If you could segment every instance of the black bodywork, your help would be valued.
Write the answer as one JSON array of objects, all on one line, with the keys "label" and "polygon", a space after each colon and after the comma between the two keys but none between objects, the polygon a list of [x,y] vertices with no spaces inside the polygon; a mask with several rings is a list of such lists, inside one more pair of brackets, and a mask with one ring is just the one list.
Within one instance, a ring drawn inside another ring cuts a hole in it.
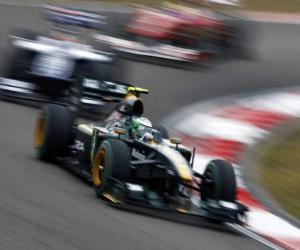
[{"label": "black bodywork", "polygon": [[[94,185],[96,194],[100,198],[104,198],[116,204],[128,204],[149,207],[162,210],[176,211],[191,215],[201,216],[215,221],[226,222],[243,223],[246,215],[247,208],[235,200],[236,184],[234,174],[230,163],[218,160],[207,165],[206,169],[220,164],[223,169],[219,174],[225,174],[227,179],[224,183],[219,183],[224,190],[220,190],[222,194],[218,196],[214,195],[215,190],[211,186],[218,180],[210,177],[212,172],[205,170],[204,175],[193,171],[194,152],[180,144],[179,140],[162,138],[162,133],[157,129],[152,129],[153,140],[150,142],[140,138],[133,138],[131,131],[130,122],[133,117],[142,113],[141,99],[134,97],[124,99],[115,110],[100,126],[89,124],[75,124],[73,118],[67,120],[73,122],[66,126],[67,122],[59,119],[59,125],[48,118],[44,119],[48,122],[47,128],[52,127],[52,131],[46,131],[44,145],[36,146],[40,159],[44,160],[50,156],[45,150],[52,150],[51,157],[59,160],[63,166],[82,176]],[[74,116],[67,107],[52,106],[41,113],[41,117],[54,117],[56,113],[65,114],[61,117]],[[68,141],[62,138],[58,143],[54,136],[68,137]],[[101,172],[101,182],[96,180],[96,172]],[[102,157],[102,163],[98,162],[99,158],[104,151],[106,158]],[[64,140],[66,142],[65,148],[55,149],[62,146]],[[47,138],[50,134],[51,138]]]},{"label": "black bodywork", "polygon": [[[64,162],[70,169],[83,176],[89,181],[92,181],[92,164],[91,159],[93,159],[102,142],[108,139],[114,139],[121,140],[127,144],[130,149],[131,155],[131,177],[126,181],[122,181],[116,178],[111,177],[107,177],[107,182],[103,196],[110,201],[117,204],[127,204],[177,212],[195,216],[202,216],[215,221],[225,222],[244,223],[245,215],[247,208],[243,205],[237,202],[228,207],[221,202],[216,200],[212,200],[202,201],[200,197],[202,184],[198,182],[186,182],[181,179],[171,162],[167,161],[162,153],[158,150],[151,147],[146,143],[115,134],[104,132],[95,127],[91,134],[76,128],[75,131],[75,140],[71,158],[65,158]],[[173,150],[177,150],[185,157],[188,163],[192,159],[192,155],[191,151],[183,147],[173,145],[169,145]],[[195,172],[193,172],[194,179],[203,177]],[[196,198],[194,202],[190,198]]]}]

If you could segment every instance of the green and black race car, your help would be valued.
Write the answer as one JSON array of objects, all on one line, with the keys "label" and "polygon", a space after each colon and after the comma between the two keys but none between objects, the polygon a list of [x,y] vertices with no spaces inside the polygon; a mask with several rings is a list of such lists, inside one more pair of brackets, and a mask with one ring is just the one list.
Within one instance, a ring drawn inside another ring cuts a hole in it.
[{"label": "green and black race car", "polygon": [[96,194],[98,198],[105,199],[116,204],[126,204],[171,211],[176,211],[192,215],[204,217],[214,221],[226,222],[243,223],[246,214],[247,208],[236,201],[236,179],[231,163],[218,159],[211,161],[206,167],[204,174],[193,172],[194,151],[180,144],[180,138],[169,138],[167,130],[160,126],[155,127],[147,118],[143,117],[143,102],[139,97],[140,93],[148,93],[145,89],[129,87],[128,94],[107,119],[102,122],[101,126],[90,124],[76,124],[75,115],[68,107],[51,104],[45,107],[39,115],[35,135],[35,146],[38,159],[48,161],[59,161],[66,167],[85,178],[92,183]]}]

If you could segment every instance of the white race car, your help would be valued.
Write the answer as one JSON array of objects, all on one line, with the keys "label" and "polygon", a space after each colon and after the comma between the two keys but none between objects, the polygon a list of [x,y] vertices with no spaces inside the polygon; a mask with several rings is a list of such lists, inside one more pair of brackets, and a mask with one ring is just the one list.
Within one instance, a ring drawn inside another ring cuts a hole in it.
[{"label": "white race car", "polygon": [[105,16],[85,11],[69,9],[51,6],[45,7],[45,16],[52,24],[50,29],[44,34],[39,34],[35,32],[27,31],[11,36],[12,54],[8,60],[7,67],[4,78],[0,78],[0,86],[1,94],[7,97],[17,98],[41,101],[63,102],[67,102],[76,100],[83,108],[89,108],[96,109],[99,107],[105,106],[107,101],[117,101],[123,98],[127,93],[127,89],[128,85],[115,82],[114,75],[117,64],[117,59],[113,53],[96,50],[85,42],[89,30],[97,28],[105,23]]}]

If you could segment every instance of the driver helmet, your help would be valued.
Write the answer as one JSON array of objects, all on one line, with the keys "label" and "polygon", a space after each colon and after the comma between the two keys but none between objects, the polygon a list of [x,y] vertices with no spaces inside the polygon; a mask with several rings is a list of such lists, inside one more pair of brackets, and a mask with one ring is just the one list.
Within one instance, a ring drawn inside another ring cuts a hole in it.
[{"label": "driver helmet", "polygon": [[147,132],[143,135],[142,140],[143,142],[152,144],[156,142],[155,141],[153,134],[152,134],[148,132]]},{"label": "driver helmet", "polygon": [[151,133],[152,131],[152,124],[150,120],[144,117],[133,117],[131,123],[131,134],[133,138],[137,139],[141,139],[145,134],[146,133]]}]

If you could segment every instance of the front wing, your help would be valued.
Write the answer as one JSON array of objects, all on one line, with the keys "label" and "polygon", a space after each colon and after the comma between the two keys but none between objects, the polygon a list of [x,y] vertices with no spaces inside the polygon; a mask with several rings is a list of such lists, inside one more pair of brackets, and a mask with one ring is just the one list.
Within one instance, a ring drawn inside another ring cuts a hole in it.
[{"label": "front wing", "polygon": [[246,212],[248,209],[243,205],[237,202],[233,203],[223,201],[211,200],[204,202],[199,199],[193,200],[193,196],[186,200],[180,200],[180,198],[176,201],[176,205],[166,202],[165,197],[159,195],[149,190],[145,187],[140,185],[129,183],[125,183],[109,177],[108,181],[109,185],[108,186],[103,194],[104,198],[118,206],[134,206],[161,211],[166,211],[176,213],[180,213],[192,216],[205,218],[214,221],[236,223],[244,225],[246,221]]}]

